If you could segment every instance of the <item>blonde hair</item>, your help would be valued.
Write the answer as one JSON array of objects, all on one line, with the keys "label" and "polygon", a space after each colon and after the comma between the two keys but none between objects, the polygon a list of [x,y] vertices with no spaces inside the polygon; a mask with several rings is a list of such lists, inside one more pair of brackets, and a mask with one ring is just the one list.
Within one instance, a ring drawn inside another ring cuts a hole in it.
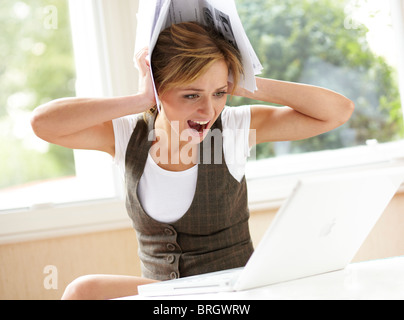
[{"label": "blonde hair", "polygon": [[193,82],[201,76],[217,61],[223,60],[227,63],[229,70],[233,77],[234,88],[236,88],[241,76],[244,72],[241,55],[240,52],[219,33],[212,28],[203,26],[195,22],[187,22],[173,25],[161,32],[151,58],[154,78],[159,95],[163,95],[167,91],[175,87],[189,84]]}]

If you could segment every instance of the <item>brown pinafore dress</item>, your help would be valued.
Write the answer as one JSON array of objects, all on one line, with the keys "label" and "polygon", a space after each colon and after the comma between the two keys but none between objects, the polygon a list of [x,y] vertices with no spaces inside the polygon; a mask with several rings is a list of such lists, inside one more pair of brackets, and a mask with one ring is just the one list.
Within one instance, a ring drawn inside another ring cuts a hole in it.
[{"label": "brown pinafore dress", "polygon": [[[133,222],[139,244],[139,254],[141,261],[142,275],[147,278],[157,280],[166,280],[245,266],[253,251],[253,247],[248,226],[249,215],[246,180],[245,176],[240,183],[231,175],[224,160],[217,164],[212,161],[206,161],[206,148],[200,147],[196,192],[192,204],[184,216],[177,222],[170,224],[161,223],[151,218],[143,209],[137,195],[138,186],[144,170],[149,151],[152,145],[152,138],[156,115],[147,114],[146,118],[140,117],[128,145],[126,155],[126,170],[125,177],[127,193],[126,205],[128,213]],[[216,129],[222,130],[221,115],[214,125],[211,132]],[[208,135],[205,139],[212,141],[212,151],[215,147],[215,140]],[[224,159],[222,144],[220,144],[222,159]],[[155,201],[159,201],[158,194]]]}]

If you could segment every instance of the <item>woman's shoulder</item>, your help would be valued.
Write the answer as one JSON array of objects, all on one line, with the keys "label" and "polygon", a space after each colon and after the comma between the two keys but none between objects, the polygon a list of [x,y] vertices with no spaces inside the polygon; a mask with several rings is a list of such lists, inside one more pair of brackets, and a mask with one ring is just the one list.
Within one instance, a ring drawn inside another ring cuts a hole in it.
[{"label": "woman's shoulder", "polygon": [[141,115],[136,114],[118,118],[113,120],[114,129],[115,133],[130,134],[128,133],[132,134],[135,128],[137,123],[139,120]]},{"label": "woman's shoulder", "polygon": [[113,120],[113,124],[115,139],[115,153],[114,162],[119,165],[120,164],[124,165],[124,161],[127,147],[130,139],[136,127],[137,122],[138,122],[142,115],[137,114],[131,115],[116,119]]},{"label": "woman's shoulder", "polygon": [[232,107],[226,106],[222,113],[222,117],[223,129],[249,129],[251,120],[251,109],[249,105],[246,105],[237,107]]}]

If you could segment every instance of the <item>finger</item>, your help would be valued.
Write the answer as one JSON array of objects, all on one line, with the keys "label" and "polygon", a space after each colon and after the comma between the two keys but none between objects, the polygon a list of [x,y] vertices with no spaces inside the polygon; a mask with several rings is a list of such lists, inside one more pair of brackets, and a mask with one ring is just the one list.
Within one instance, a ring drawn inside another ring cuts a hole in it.
[{"label": "finger", "polygon": [[143,48],[136,53],[136,57],[140,57],[146,53],[148,52],[148,47],[145,47]]},{"label": "finger", "polygon": [[146,70],[150,65],[150,64],[146,59],[148,56],[148,47],[145,47],[137,53],[135,57],[136,62],[136,66],[140,72],[141,70],[144,74]]}]

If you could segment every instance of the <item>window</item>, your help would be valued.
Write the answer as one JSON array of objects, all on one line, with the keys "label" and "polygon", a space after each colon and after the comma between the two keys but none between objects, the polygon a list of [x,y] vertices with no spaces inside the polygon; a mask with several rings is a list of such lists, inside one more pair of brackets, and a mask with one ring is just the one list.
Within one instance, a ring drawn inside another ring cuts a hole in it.
[{"label": "window", "polygon": [[0,156],[1,160],[0,173],[0,193],[2,197],[0,203],[0,210],[10,205],[11,197],[17,189],[21,190],[45,180],[52,180],[54,184],[63,179],[70,179],[75,176],[74,156],[72,151],[47,144],[36,137],[32,132],[30,124],[30,116],[33,109],[43,103],[62,96],[74,96],[75,74],[70,32],[68,20],[66,1],[47,1],[43,0],[25,1],[3,0],[0,5],[0,47],[0,106]]},{"label": "window", "polygon": [[[115,197],[120,186],[116,181],[110,157],[106,155],[66,149],[42,141],[33,134],[30,123],[31,112],[37,106],[52,100],[76,95],[76,83],[79,94],[91,96],[102,96],[107,91],[106,87],[97,87],[98,82],[90,77],[100,77],[99,72],[102,68],[97,65],[95,69],[91,63],[86,63],[87,67],[93,68],[87,77],[83,76],[83,60],[97,60],[97,55],[89,56],[94,52],[92,43],[88,41],[83,50],[87,52],[84,58],[74,54],[70,23],[69,0],[39,0],[27,1],[3,0],[0,5],[0,87],[0,162],[0,211],[5,210],[57,204]],[[82,1],[73,0],[77,11],[80,15],[81,31],[75,31],[95,39],[95,26]],[[92,91],[82,83],[91,82]],[[102,37],[98,37],[97,41],[102,41]],[[80,73],[76,72],[76,64]]]},{"label": "window", "polygon": [[[314,138],[301,141],[264,144],[257,147],[257,159],[262,159],[291,154],[346,148],[364,145],[368,142],[376,140],[381,143],[401,140],[404,136],[404,129],[398,80],[399,51],[393,28],[390,5],[395,1],[363,0],[314,1],[310,0],[236,0],[239,13],[247,33],[264,67],[263,77],[322,86],[340,92],[355,102],[356,108],[354,115],[347,124],[331,132]],[[252,102],[245,99],[234,98],[231,104],[238,105]]]},{"label": "window", "polygon": [[[25,129],[30,130],[29,115],[32,108],[45,101],[71,95],[96,97],[127,95],[137,92],[138,74],[133,65],[133,50],[135,46],[138,0],[100,1],[66,0],[3,0],[0,4],[0,83],[0,171],[7,165],[10,172],[13,164],[18,168],[4,176],[4,170],[0,172],[0,214],[0,228],[0,243],[29,240],[85,232],[107,230],[131,226],[121,198],[123,194],[121,180],[113,171],[110,156],[95,152],[62,150],[68,160],[63,166],[68,172],[22,180],[16,180],[27,167],[30,172],[47,167],[47,150],[54,147],[40,141],[31,133],[21,136]],[[403,0],[394,0],[390,2],[402,8],[392,10],[398,24],[391,28],[388,1],[272,0],[235,0],[248,35],[266,69],[263,76],[272,78],[317,84],[342,92],[356,102],[358,116],[342,128],[329,134],[305,141],[259,146],[258,156],[264,160],[248,163],[247,170],[251,211],[278,207],[289,193],[297,176],[308,172],[338,168],[354,167],[377,163],[384,165],[393,158],[404,158],[404,141],[395,142],[402,137],[402,122],[397,83],[397,72],[404,69],[404,59],[397,59],[404,54],[404,5]],[[55,45],[61,42],[59,38],[63,38],[64,65],[57,65],[55,57],[62,52]],[[371,38],[382,24],[384,32],[382,45]],[[42,75],[37,91],[28,86],[28,79],[39,81],[40,77],[31,78],[32,75]],[[371,139],[391,143],[361,145]],[[52,70],[44,80],[41,66]],[[43,92],[47,93],[36,102],[33,98]],[[237,106],[248,102],[232,99]],[[65,204],[71,202],[75,204],[50,206],[46,203]],[[50,95],[55,82],[61,84]],[[396,32],[396,39],[391,41],[390,34]],[[6,184],[6,176],[15,179]],[[20,56],[24,56],[22,62],[15,62]],[[383,87],[376,88],[381,78]],[[379,94],[372,96],[372,87]],[[32,138],[37,143],[34,152]],[[70,30],[74,39],[71,47]],[[400,43],[398,50],[393,46]],[[310,153],[317,150],[331,150]],[[382,8],[375,9],[372,4]],[[404,81],[404,72],[400,76]]]}]

